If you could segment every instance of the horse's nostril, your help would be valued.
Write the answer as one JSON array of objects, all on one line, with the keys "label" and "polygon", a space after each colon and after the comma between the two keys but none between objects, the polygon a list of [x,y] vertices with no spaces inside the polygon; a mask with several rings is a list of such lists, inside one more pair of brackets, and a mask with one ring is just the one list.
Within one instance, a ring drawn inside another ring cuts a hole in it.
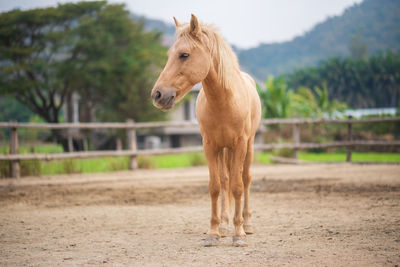
[{"label": "horse's nostril", "polygon": [[160,91],[158,89],[155,93],[155,100],[158,101],[161,97],[162,95]]},{"label": "horse's nostril", "polygon": [[167,103],[168,105],[172,105],[174,101],[175,95],[173,95],[169,97]]}]

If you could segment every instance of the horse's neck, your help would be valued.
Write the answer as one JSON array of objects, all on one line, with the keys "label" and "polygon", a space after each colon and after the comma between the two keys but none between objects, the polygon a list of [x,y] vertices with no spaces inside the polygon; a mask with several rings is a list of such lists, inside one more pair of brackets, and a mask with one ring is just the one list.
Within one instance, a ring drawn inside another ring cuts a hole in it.
[{"label": "horse's neck", "polygon": [[[212,68],[206,78],[202,81],[202,86],[208,103],[217,108],[218,107],[226,105],[224,104],[229,104],[234,97],[234,92],[233,88],[224,88],[219,81],[217,73],[217,71],[213,69]],[[238,79],[241,77],[236,77],[234,78]]]}]

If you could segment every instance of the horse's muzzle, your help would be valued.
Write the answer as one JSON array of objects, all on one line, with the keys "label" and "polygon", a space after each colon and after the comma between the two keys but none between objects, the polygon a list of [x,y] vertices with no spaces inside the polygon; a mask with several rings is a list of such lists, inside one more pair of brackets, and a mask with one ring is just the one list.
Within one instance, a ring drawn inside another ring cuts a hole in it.
[{"label": "horse's muzzle", "polygon": [[154,89],[151,96],[153,100],[153,105],[158,108],[163,110],[167,110],[171,109],[174,105],[176,94],[175,90],[169,90],[167,91],[160,88],[155,88],[157,89]]}]

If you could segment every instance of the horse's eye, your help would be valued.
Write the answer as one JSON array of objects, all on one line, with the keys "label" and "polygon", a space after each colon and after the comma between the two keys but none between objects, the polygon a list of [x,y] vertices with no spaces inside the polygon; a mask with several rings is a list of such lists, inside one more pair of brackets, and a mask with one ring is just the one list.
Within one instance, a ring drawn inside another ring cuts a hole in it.
[{"label": "horse's eye", "polygon": [[189,53],[181,53],[179,57],[181,59],[185,59],[189,57]]}]

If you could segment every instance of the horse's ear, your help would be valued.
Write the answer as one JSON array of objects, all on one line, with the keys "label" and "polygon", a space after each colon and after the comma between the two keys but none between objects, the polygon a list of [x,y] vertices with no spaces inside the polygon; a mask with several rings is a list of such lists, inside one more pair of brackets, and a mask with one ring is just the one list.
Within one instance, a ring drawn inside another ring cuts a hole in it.
[{"label": "horse's ear", "polygon": [[192,33],[195,37],[200,32],[200,28],[198,20],[196,16],[192,14],[191,15],[190,27],[191,35]]},{"label": "horse's ear", "polygon": [[173,17],[176,27],[177,28],[181,26],[182,24],[175,18],[177,17]]}]

